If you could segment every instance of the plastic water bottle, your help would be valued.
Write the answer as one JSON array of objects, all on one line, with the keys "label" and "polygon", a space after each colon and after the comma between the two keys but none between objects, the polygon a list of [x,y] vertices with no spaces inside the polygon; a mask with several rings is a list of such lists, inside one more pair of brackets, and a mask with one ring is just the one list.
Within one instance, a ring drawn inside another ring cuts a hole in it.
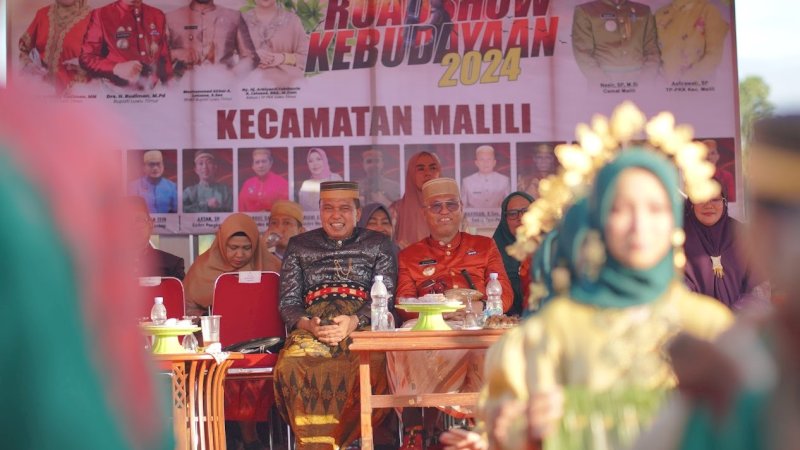
[{"label": "plastic water bottle", "polygon": [[487,302],[484,314],[486,318],[494,316],[498,316],[503,314],[502,295],[502,286],[498,279],[498,273],[490,273],[490,279],[486,287]]},{"label": "plastic water bottle", "polygon": [[166,308],[163,303],[163,297],[155,297],[154,305],[151,310],[150,316],[151,320],[154,325],[162,325],[166,322],[167,318],[167,313]]},{"label": "plastic water bottle", "polygon": [[387,288],[383,282],[383,275],[376,275],[370,293],[372,301],[371,308],[371,322],[373,331],[382,331],[388,328],[387,318],[386,318],[388,311],[388,297],[389,297]]}]

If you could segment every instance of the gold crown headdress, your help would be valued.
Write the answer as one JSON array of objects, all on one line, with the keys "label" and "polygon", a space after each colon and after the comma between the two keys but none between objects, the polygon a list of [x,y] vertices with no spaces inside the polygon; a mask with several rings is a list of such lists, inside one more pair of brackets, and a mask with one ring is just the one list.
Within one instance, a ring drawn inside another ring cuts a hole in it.
[{"label": "gold crown headdress", "polygon": [[[671,159],[682,174],[685,192],[694,203],[706,201],[719,194],[720,186],[712,180],[715,170],[714,164],[706,160],[707,148],[703,143],[692,141],[693,131],[691,126],[683,124],[676,126],[674,116],[668,112],[661,112],[648,122],[644,114],[631,101],[625,101],[614,109],[610,119],[598,114],[592,117],[591,125],[581,123],[576,128],[577,144],[563,144],[556,147],[555,152],[561,166],[556,173],[541,180],[539,186],[539,198],[530,205],[516,233],[516,242],[507,248],[508,253],[520,261],[530,256],[536,249],[542,236],[553,229],[561,220],[564,210],[579,197],[587,193],[598,170],[611,160],[622,150],[634,143],[662,152]],[[646,135],[646,141],[640,140],[643,131]]]}]

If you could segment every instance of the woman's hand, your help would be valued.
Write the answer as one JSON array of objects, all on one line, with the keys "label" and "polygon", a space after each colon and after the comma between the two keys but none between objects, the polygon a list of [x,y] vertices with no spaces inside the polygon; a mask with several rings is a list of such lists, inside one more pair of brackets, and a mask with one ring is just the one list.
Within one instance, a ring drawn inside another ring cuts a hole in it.
[{"label": "woman's hand", "polygon": [[541,440],[553,432],[556,426],[563,415],[563,409],[564,399],[563,392],[560,388],[556,388],[550,391],[533,393],[528,401],[527,413],[529,441],[536,441]]},{"label": "woman's hand", "polygon": [[263,69],[264,68],[276,67],[284,63],[285,59],[285,55],[283,53],[265,52],[259,52],[258,54],[260,60],[259,67]]},{"label": "woman's hand", "polygon": [[526,405],[524,402],[514,399],[505,401],[488,411],[487,417],[492,418],[487,423],[487,433],[489,442],[493,448],[506,448],[508,442],[509,432],[509,428],[515,417],[520,417],[525,415]]}]

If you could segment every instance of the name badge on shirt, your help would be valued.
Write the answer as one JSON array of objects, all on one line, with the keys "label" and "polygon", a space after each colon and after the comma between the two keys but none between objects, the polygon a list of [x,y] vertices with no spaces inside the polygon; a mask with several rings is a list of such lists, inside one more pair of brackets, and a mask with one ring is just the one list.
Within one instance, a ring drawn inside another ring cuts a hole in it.
[{"label": "name badge on shirt", "polygon": [[195,30],[199,29],[199,26],[197,25],[187,25],[183,27],[185,28],[183,29],[188,30]]},{"label": "name badge on shirt", "polygon": [[424,260],[419,262],[420,267],[421,266],[425,266],[434,265],[438,262],[434,259],[427,259],[429,260]]},{"label": "name badge on shirt", "polygon": [[476,255],[479,253],[474,249],[469,249],[466,253],[467,256],[471,256]]}]

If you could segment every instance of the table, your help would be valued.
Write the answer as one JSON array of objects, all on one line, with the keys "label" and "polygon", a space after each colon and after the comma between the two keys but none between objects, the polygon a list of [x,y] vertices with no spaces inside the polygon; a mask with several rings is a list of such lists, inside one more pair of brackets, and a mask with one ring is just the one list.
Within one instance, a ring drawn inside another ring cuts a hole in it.
[{"label": "table", "polygon": [[244,359],[242,353],[230,353],[227,359],[218,365],[211,355],[203,353],[187,353],[185,354],[157,354],[152,356],[162,368],[169,371],[172,377],[172,405],[173,427],[176,440],[176,449],[185,450],[224,450],[226,446],[223,385],[228,367],[236,360]]},{"label": "table", "polygon": [[350,335],[352,339],[350,350],[359,353],[360,405],[362,449],[373,450],[373,438],[371,417],[373,408],[456,406],[474,406],[477,402],[479,392],[459,393],[434,393],[414,395],[372,395],[369,361],[371,352],[464,349],[485,349],[494,344],[506,330],[500,329],[485,330],[417,331],[401,331],[375,332],[369,331],[355,332]]}]

